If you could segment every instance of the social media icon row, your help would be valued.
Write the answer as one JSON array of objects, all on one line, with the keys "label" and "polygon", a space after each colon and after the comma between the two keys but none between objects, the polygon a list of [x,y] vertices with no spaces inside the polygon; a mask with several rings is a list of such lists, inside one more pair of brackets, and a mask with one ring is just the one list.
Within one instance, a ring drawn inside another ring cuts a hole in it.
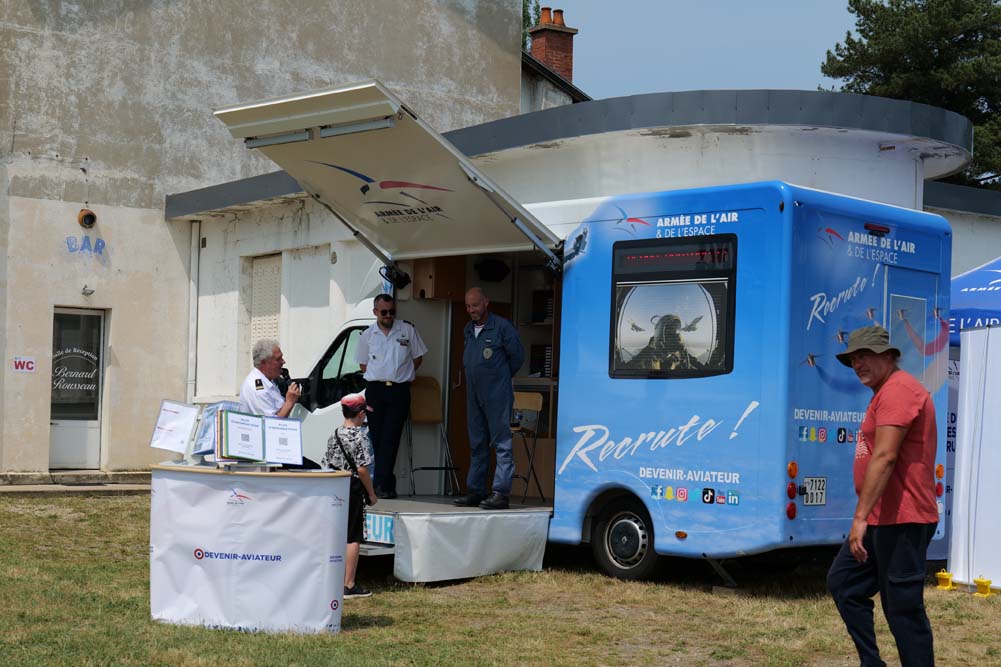
[{"label": "social media icon row", "polygon": [[677,487],[658,485],[651,486],[651,498],[655,500],[676,500],[680,502],[687,502],[689,493],[687,488],[683,487]]},{"label": "social media icon row", "polygon": [[[798,438],[800,442],[818,442],[823,443],[827,442],[831,435],[826,427],[804,426],[798,426]],[[834,436],[835,441],[840,444],[849,443],[855,443],[858,431],[849,429],[842,427],[838,427]]]},{"label": "social media icon row", "polygon": [[705,504],[728,505],[739,505],[739,493],[736,491],[719,490],[710,488],[702,488],[702,502]]}]

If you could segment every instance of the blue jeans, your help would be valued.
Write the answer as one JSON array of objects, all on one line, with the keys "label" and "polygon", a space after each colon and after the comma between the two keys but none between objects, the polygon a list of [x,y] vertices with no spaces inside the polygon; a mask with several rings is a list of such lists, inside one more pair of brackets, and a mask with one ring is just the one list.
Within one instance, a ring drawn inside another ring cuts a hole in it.
[{"label": "blue jeans", "polygon": [[510,423],[513,400],[509,382],[478,389],[475,385],[467,387],[467,420],[471,451],[470,467],[467,477],[467,488],[469,493],[485,495],[486,481],[489,465],[489,452],[491,445],[496,451],[496,462],[492,490],[501,495],[509,497],[514,469]]},{"label": "blue jeans", "polygon": [[937,524],[899,524],[882,526],[869,526],[862,543],[869,556],[865,563],[858,562],[850,552],[847,541],[843,544],[828,573],[827,584],[835,603],[859,654],[862,667],[884,667],[885,663],[880,657],[873,624],[874,594],[879,593],[883,611],[896,643],[902,667],[934,666],[933,635],[923,602],[927,548]]}]

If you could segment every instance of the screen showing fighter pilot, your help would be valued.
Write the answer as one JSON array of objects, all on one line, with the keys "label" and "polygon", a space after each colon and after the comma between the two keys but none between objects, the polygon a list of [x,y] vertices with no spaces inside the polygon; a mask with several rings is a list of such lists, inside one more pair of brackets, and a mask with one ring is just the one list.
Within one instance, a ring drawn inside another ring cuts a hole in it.
[{"label": "screen showing fighter pilot", "polygon": [[617,316],[615,330],[616,370],[642,370],[664,373],[676,372],[687,375],[694,371],[719,371],[723,369],[722,336],[725,320],[722,311],[725,306],[727,287],[725,281],[696,282],[636,285],[621,285],[616,286]]},{"label": "screen showing fighter pilot", "polygon": [[736,237],[730,233],[694,239],[686,238],[668,238],[620,241],[613,244],[611,338],[609,372],[612,377],[637,378],[688,378],[729,373],[733,367],[733,323],[737,256]]}]

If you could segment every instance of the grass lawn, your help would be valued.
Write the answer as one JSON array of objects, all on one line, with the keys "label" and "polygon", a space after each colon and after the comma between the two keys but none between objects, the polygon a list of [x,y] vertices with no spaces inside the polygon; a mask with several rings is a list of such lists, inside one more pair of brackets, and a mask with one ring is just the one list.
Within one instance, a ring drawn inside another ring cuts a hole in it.
[{"label": "grass lawn", "polygon": [[[80,498],[0,498],[0,662],[1,666],[178,665],[678,665],[787,666],[857,664],[852,645],[823,587],[828,555],[773,574],[750,563],[732,570],[742,587],[737,593],[713,591],[718,582],[705,563],[671,559],[665,562],[656,582],[627,584],[597,574],[585,549],[549,548],[544,572],[507,574],[433,586],[401,584],[392,578],[390,558],[362,559],[360,581],[376,591],[372,598],[346,601],[341,634],[333,636],[264,635],[171,626],[150,621],[148,590],[148,496]],[[939,665],[1001,665],[1001,602],[997,596],[983,601],[967,593],[938,591],[929,586],[925,598],[935,632]],[[877,613],[877,628],[887,662],[897,665],[895,650],[881,613]]]}]

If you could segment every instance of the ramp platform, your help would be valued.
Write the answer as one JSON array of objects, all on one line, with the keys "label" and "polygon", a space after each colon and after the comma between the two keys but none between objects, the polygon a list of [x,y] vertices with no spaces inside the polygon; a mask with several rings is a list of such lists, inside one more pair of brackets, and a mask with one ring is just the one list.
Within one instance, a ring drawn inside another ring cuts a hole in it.
[{"label": "ramp platform", "polygon": [[366,509],[366,541],[362,546],[362,555],[394,554],[394,577],[407,582],[428,582],[467,578],[514,570],[541,570],[552,507],[512,504],[509,510],[489,510],[453,506],[451,497],[431,496],[414,496],[409,498],[382,499],[374,506]]}]

